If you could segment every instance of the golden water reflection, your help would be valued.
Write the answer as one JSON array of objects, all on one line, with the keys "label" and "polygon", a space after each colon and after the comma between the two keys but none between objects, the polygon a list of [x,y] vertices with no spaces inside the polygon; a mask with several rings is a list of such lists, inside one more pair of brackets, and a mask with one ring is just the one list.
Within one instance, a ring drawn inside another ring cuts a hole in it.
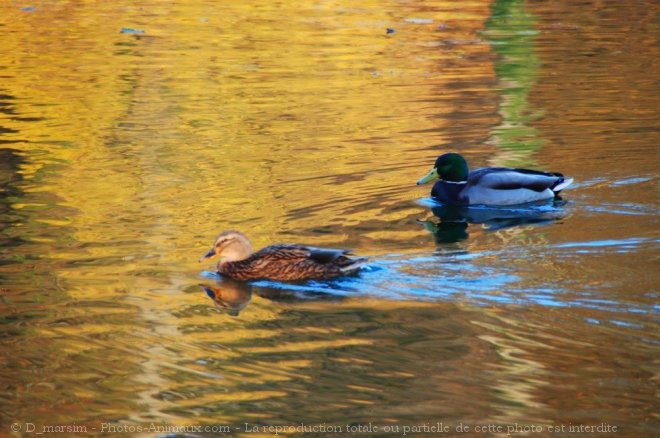
[{"label": "golden water reflection", "polygon": [[[614,1],[554,4],[513,0],[449,2],[255,2],[197,2],[35,2],[30,10],[9,1],[0,5],[0,174],[1,310],[0,423],[76,424],[99,428],[101,423],[239,424],[421,424],[434,420],[448,423],[617,424],[629,436],[650,435],[656,418],[657,344],[657,85],[651,73],[656,61],[657,5],[651,1],[624,5]],[[474,166],[516,164],[560,171],[578,181],[560,205],[506,217],[435,211],[413,182],[441,151],[461,151]],[[269,282],[241,285],[216,280],[196,258],[218,231],[232,227],[246,232],[256,247],[287,241],[351,248],[372,261],[361,275],[335,281],[288,285]],[[120,33],[122,27],[143,30],[143,34]]]}]

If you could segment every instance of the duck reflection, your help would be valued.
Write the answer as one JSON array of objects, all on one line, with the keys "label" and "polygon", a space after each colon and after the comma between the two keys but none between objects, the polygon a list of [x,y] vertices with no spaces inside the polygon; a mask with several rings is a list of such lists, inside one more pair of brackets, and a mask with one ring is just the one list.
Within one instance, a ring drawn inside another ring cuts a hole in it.
[{"label": "duck reflection", "polygon": [[488,231],[493,231],[516,226],[549,224],[563,218],[566,213],[562,208],[564,201],[558,199],[549,204],[547,203],[527,205],[516,207],[465,206],[437,205],[431,209],[434,215],[439,218],[439,222],[431,220],[418,221],[424,228],[433,234],[437,243],[453,243],[469,238],[468,228],[470,224],[482,224]]},{"label": "duck reflection", "polygon": [[[231,316],[239,316],[240,312],[250,303],[253,294],[269,300],[282,302],[291,301],[320,300],[341,300],[345,297],[328,292],[315,290],[313,286],[304,282],[288,284],[283,288],[281,283],[272,283],[273,287],[241,282],[226,278],[222,278],[212,285],[206,284],[199,284],[218,309]],[[323,285],[332,291],[333,282],[328,282]]]},{"label": "duck reflection", "polygon": [[223,279],[212,286],[204,285],[200,285],[212,300],[218,309],[232,316],[238,316],[241,311],[248,305],[252,297],[252,285],[228,279]]},{"label": "duck reflection", "polygon": [[468,223],[466,219],[462,218],[455,219],[451,218],[444,219],[441,217],[440,221],[436,222],[431,220],[417,220],[425,229],[433,234],[437,243],[452,243],[467,239],[469,235],[467,231],[468,227]]}]

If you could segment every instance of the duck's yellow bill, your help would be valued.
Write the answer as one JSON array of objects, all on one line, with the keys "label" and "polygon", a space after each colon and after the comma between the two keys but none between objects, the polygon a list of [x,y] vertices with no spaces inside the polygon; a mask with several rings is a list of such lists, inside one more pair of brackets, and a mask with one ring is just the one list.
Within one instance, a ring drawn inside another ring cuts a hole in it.
[{"label": "duck's yellow bill", "polygon": [[421,185],[433,180],[439,178],[437,168],[434,167],[429,173],[417,181],[417,185]]}]

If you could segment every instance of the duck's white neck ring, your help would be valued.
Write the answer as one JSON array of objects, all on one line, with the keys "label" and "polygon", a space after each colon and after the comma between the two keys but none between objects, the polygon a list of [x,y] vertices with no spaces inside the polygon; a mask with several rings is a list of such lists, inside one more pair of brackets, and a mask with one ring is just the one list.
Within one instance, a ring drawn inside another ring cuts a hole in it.
[{"label": "duck's white neck ring", "polygon": [[439,180],[445,183],[461,185],[463,184],[467,184],[467,181],[450,181],[441,179]]}]

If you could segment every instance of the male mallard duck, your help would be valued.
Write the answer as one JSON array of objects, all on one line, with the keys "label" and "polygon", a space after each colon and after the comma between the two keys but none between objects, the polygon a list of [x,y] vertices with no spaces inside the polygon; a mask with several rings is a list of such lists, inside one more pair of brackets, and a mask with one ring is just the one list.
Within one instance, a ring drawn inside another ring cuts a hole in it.
[{"label": "male mallard duck", "polygon": [[237,280],[246,280],[267,279],[279,281],[285,281],[315,279],[327,279],[357,272],[365,262],[367,258],[350,258],[346,256],[351,251],[340,249],[326,249],[286,244],[278,244],[269,246],[254,253],[248,238],[243,233],[236,231],[224,231],[217,239],[213,247],[201,260],[220,255],[220,260],[217,265],[218,273]]},{"label": "male mallard duck", "polygon": [[481,168],[469,173],[467,163],[463,157],[456,153],[447,153],[438,157],[432,170],[417,182],[417,186],[438,178],[431,191],[431,196],[441,202],[454,205],[513,205],[552,199],[563,189],[572,183],[573,178],[565,178],[561,173],[549,173],[526,169],[506,168]]}]

